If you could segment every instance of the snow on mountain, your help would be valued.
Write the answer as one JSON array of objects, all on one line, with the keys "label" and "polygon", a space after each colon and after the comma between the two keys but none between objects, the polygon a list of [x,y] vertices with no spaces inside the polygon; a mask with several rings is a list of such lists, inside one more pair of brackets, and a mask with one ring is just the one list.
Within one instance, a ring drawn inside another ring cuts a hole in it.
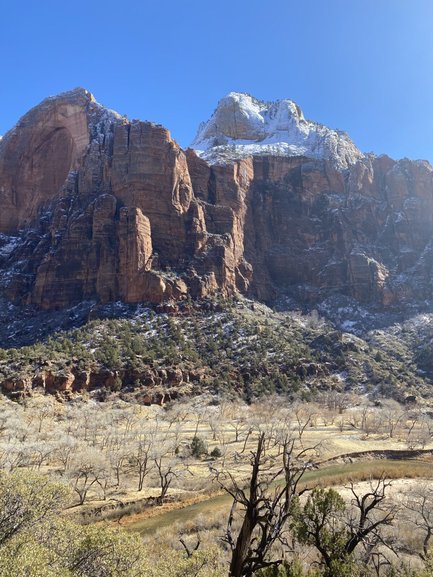
[{"label": "snow on mountain", "polygon": [[221,100],[209,121],[200,125],[197,135],[191,146],[203,158],[212,164],[217,164],[252,155],[305,156],[310,158],[331,160],[338,168],[344,169],[364,156],[345,133],[305,119],[299,106],[291,100],[281,100],[269,103],[260,101],[247,94],[232,92]]}]

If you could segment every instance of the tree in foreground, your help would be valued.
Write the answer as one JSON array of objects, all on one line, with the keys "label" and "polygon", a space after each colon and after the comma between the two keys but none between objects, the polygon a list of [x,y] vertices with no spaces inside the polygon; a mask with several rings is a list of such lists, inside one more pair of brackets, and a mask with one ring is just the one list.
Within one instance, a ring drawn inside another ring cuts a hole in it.
[{"label": "tree in foreground", "polygon": [[83,527],[67,521],[59,515],[68,498],[68,489],[63,485],[52,481],[42,475],[27,471],[18,471],[11,474],[0,475],[0,577],[145,577],[148,573],[147,557],[139,536],[103,527]]},{"label": "tree in foreground", "polygon": [[18,470],[10,474],[1,474],[0,479],[0,546],[7,544],[11,539],[23,532],[39,528],[56,516],[65,504],[68,492],[65,486],[54,482],[42,475],[29,471]]},{"label": "tree in foreground", "polygon": [[216,478],[222,488],[232,496],[233,501],[224,538],[230,549],[231,555],[229,571],[229,577],[251,577],[259,570],[270,567],[278,567],[283,561],[282,555],[275,557],[274,546],[278,544],[288,548],[287,533],[287,524],[292,514],[292,505],[295,497],[302,493],[299,486],[304,473],[313,466],[313,460],[317,455],[317,447],[303,448],[300,432],[295,435],[289,433],[279,434],[260,432],[256,448],[250,452],[249,461],[251,468],[251,477],[247,486],[243,488],[229,471],[216,472]]},{"label": "tree in foreground", "polygon": [[[351,507],[347,507],[343,498],[333,489],[314,489],[302,507],[298,500],[293,509],[292,528],[298,541],[303,545],[308,545],[316,549],[319,555],[324,577],[346,577],[358,575],[363,567],[375,564],[377,572],[382,564],[390,565],[386,555],[386,550],[394,552],[392,544],[384,535],[383,528],[393,523],[397,508],[386,503],[386,491],[390,484],[382,478],[371,482],[369,491],[360,495],[351,483],[350,490],[352,496]],[[362,548],[362,563],[356,565],[353,553]]]},{"label": "tree in foreground", "polygon": [[413,490],[407,497],[404,504],[405,508],[408,513],[407,518],[408,523],[414,526],[421,535],[422,543],[422,547],[418,554],[425,563],[433,564],[432,551],[431,547],[433,538],[433,490],[428,484],[423,484]]}]

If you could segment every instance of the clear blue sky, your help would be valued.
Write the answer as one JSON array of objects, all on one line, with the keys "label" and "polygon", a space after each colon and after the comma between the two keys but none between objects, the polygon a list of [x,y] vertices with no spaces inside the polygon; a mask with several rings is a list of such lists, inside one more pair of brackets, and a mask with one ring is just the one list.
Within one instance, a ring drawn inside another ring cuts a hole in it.
[{"label": "clear blue sky", "polygon": [[362,150],[389,154],[394,157],[426,158],[433,162],[433,0],[185,0],[2,0],[0,29],[1,73],[0,108],[0,134],[11,128],[20,116],[45,97],[78,86],[89,88],[100,102],[130,117],[156,121],[168,127],[176,139],[184,146],[191,142],[199,122],[208,118],[221,97],[230,91],[245,91],[266,100],[289,97],[299,104],[308,118],[345,130]]}]

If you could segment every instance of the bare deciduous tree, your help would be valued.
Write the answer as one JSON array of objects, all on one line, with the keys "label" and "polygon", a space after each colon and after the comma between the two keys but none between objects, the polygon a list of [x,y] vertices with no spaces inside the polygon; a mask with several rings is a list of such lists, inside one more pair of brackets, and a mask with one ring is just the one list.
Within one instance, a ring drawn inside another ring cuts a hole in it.
[{"label": "bare deciduous tree", "polygon": [[[282,558],[272,559],[272,547],[278,542],[287,544],[285,537],[286,524],[290,516],[293,498],[300,493],[299,484],[306,470],[312,466],[311,458],[315,453],[312,448],[307,449],[299,448],[299,436],[295,437],[288,435],[281,439],[273,439],[274,449],[276,444],[281,443],[280,450],[272,452],[270,441],[262,431],[258,438],[257,446],[250,454],[251,477],[246,488],[242,486],[229,471],[216,472],[216,479],[220,486],[234,498],[224,538],[231,550],[229,577],[251,577],[257,570],[282,564]],[[235,529],[235,516],[240,516],[240,529]]]},{"label": "bare deciduous tree", "polygon": [[160,454],[152,459],[155,466],[159,481],[160,490],[160,494],[158,497],[158,503],[162,504],[167,495],[169,489],[173,481],[181,476],[183,472],[182,468],[179,467],[179,462],[175,459],[167,459],[164,454]]},{"label": "bare deciduous tree", "polygon": [[128,453],[128,459],[131,471],[135,473],[137,477],[137,490],[142,491],[144,484],[144,479],[150,470],[149,466],[150,454],[153,444],[153,440],[151,436],[143,436],[134,443],[132,452]]},{"label": "bare deciduous tree", "polygon": [[390,484],[383,477],[370,484],[370,490],[362,494],[357,493],[353,484],[349,485],[352,498],[351,507],[348,511],[344,500],[334,489],[315,489],[308,497],[304,506],[296,505],[294,512],[294,520],[293,527],[297,539],[304,545],[309,545],[315,548],[319,554],[325,577],[333,577],[342,573],[349,574],[353,552],[361,545],[364,550],[363,562],[367,564],[376,556],[376,564],[379,554],[382,559],[386,559],[384,551],[387,549],[394,550],[391,542],[384,538],[383,531],[384,526],[392,524],[396,513],[396,507],[385,503],[386,491]]},{"label": "bare deciduous tree", "polygon": [[71,485],[73,489],[77,494],[79,499],[79,506],[85,502],[89,491],[93,486],[97,485],[104,490],[104,496],[106,488],[105,482],[109,472],[109,466],[103,455],[95,449],[86,447],[77,452],[70,461],[67,473],[71,481]]},{"label": "bare deciduous tree", "polygon": [[384,428],[386,429],[386,432],[390,438],[394,438],[395,434],[398,429],[402,424],[405,417],[405,412],[399,403],[391,399],[387,399],[389,400],[383,401],[383,405],[382,409],[381,414],[383,421]]},{"label": "bare deciduous tree", "polygon": [[404,506],[409,513],[408,517],[408,521],[414,524],[420,531],[422,535],[422,549],[419,553],[420,558],[425,561],[428,559],[430,546],[433,533],[433,488],[426,485],[422,485],[414,490],[406,500]]}]

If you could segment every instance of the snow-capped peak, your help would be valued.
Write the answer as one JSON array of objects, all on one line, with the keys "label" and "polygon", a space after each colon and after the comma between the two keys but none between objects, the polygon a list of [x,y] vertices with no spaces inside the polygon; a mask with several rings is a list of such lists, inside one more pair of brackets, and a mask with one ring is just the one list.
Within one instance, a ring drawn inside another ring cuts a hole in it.
[{"label": "snow-capped peak", "polygon": [[255,155],[300,156],[331,160],[338,168],[343,169],[354,163],[363,156],[346,134],[305,119],[302,111],[296,103],[288,99],[271,102],[263,102],[247,94],[232,92],[221,100],[209,121],[200,125],[197,135],[191,146],[203,158],[211,163],[221,163],[235,159]]}]

